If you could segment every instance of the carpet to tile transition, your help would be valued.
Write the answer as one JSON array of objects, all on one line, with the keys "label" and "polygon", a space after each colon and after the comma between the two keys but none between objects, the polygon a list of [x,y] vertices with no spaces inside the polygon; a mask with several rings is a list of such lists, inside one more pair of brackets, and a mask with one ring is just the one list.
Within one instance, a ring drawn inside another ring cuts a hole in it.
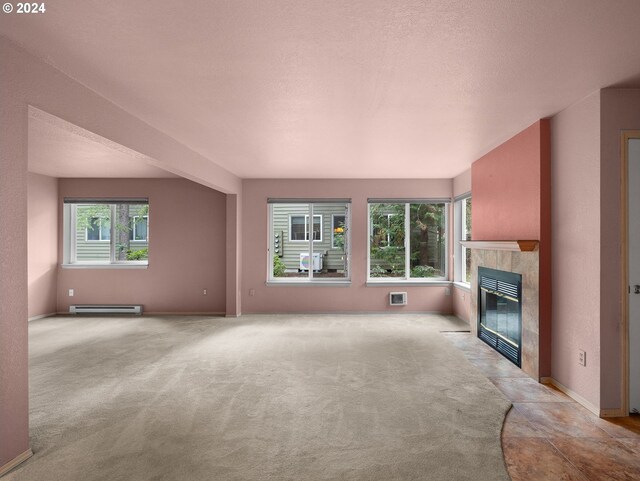
[{"label": "carpet to tile transition", "polygon": [[51,318],[30,322],[31,441],[35,456],[6,476],[6,480],[70,481],[113,480],[297,480],[445,480],[507,480],[500,443],[501,425],[510,404],[437,330],[457,327],[449,318],[432,315],[383,316],[286,316],[244,316],[238,319],[165,317],[125,318]]}]

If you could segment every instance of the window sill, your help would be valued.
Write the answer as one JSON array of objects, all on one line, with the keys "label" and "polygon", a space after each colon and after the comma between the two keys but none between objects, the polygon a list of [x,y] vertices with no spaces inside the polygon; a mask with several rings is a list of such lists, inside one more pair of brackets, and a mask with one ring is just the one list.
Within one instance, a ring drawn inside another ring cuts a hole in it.
[{"label": "window sill", "polygon": [[351,287],[351,280],[337,281],[310,281],[306,280],[296,281],[280,281],[273,280],[265,282],[267,287]]},{"label": "window sill", "polygon": [[471,291],[469,283],[465,283],[457,281],[453,282],[453,284],[456,288],[469,292]]},{"label": "window sill", "polygon": [[403,286],[449,286],[453,283],[444,279],[428,281],[424,280],[408,280],[404,279],[395,281],[386,279],[378,281],[379,280],[370,280],[372,279],[366,281],[366,287],[376,287]]},{"label": "window sill", "polygon": [[124,264],[120,264],[84,263],[74,263],[72,264],[63,264],[60,266],[64,269],[147,269],[149,264],[136,263]]}]

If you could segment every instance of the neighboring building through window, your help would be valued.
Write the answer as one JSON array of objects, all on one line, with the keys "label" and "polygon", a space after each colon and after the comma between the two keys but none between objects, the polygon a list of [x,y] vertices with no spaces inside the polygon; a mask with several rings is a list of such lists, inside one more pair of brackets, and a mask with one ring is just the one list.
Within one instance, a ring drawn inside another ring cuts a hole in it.
[{"label": "neighboring building through window", "polygon": [[[344,281],[349,279],[349,201],[328,201],[316,200],[307,202],[303,201],[269,200],[269,221],[270,233],[269,256],[269,271],[268,280],[274,282]],[[313,219],[313,226],[309,224],[309,219]]]},{"label": "neighboring building through window", "polygon": [[137,215],[131,217],[130,241],[141,241],[146,242],[148,237],[148,215],[141,216]]},{"label": "neighboring building through window", "polygon": [[110,218],[107,216],[104,217],[92,217],[88,220],[88,224],[85,230],[85,241],[110,241]]},{"label": "neighboring building through window", "polygon": [[[309,241],[309,215],[291,215],[290,218],[289,241]],[[322,242],[322,215],[314,215],[313,236],[313,240],[316,241]]]},{"label": "neighboring building through window", "polygon": [[442,201],[405,202],[369,201],[369,248],[368,275],[369,279],[388,280],[445,279],[447,275],[447,222],[448,202]]},{"label": "neighboring building through window", "polygon": [[149,249],[148,241],[149,219],[149,207],[147,199],[129,200],[81,200],[65,199],[64,212],[65,233],[64,238],[64,264],[90,265],[97,264],[147,264]]}]

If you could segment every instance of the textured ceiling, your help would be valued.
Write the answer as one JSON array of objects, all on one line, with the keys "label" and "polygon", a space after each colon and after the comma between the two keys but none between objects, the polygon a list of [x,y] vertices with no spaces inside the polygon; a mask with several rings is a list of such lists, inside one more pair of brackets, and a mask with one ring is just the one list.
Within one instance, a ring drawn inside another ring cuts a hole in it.
[{"label": "textured ceiling", "polygon": [[28,125],[29,129],[28,142],[28,171],[57,178],[71,177],[140,178],[154,178],[175,177],[174,175],[151,165],[148,158],[60,119],[30,107]]},{"label": "textured ceiling", "polygon": [[430,1],[366,0],[205,0],[190,1],[59,0],[48,2],[45,15],[0,15],[0,32],[118,105],[240,177],[303,178],[449,178],[468,168],[471,162],[538,119],[554,114],[599,88],[614,85],[635,85],[640,76],[640,0],[583,0],[434,0]]}]

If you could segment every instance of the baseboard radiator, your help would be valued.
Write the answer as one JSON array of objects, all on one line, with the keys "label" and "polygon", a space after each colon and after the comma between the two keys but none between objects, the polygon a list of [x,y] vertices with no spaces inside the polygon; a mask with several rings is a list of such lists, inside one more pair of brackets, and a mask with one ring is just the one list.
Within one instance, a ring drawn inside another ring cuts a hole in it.
[{"label": "baseboard radiator", "polygon": [[119,314],[142,315],[143,311],[143,305],[70,305],[69,310],[69,314]]}]

